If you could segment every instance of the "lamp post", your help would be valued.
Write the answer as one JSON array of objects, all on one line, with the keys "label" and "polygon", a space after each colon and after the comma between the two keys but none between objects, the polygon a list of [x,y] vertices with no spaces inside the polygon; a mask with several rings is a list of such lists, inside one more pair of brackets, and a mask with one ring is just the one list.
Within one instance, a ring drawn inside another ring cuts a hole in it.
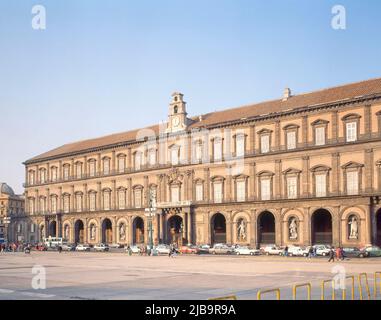
[{"label": "lamp post", "polygon": [[149,197],[149,207],[145,209],[146,213],[144,214],[148,217],[149,243],[149,254],[150,256],[153,250],[153,217],[155,216],[156,212],[156,208],[154,205],[154,191],[152,190],[150,190]]}]

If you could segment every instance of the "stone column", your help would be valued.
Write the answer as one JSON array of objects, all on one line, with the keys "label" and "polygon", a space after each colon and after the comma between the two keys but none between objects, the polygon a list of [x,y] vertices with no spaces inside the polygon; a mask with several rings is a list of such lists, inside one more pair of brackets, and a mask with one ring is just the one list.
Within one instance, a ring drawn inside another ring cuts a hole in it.
[{"label": "stone column", "polygon": [[88,243],[88,218],[84,218],[86,219],[83,219],[84,223],[83,238],[83,243]]},{"label": "stone column", "polygon": [[372,131],[372,123],[371,110],[371,106],[370,104],[366,104],[364,108],[364,119],[365,133],[365,137],[369,139],[370,137],[371,139]]},{"label": "stone column", "polygon": [[373,185],[374,167],[373,169],[374,163],[374,156],[373,149],[366,149],[365,152],[364,156],[365,160],[365,193],[369,193],[373,192]]},{"label": "stone column", "polygon": [[308,145],[308,139],[309,141],[308,132],[308,115],[307,117],[306,115],[302,117],[302,141],[303,147],[307,147]]},{"label": "stone column", "polygon": [[75,205],[74,207],[75,199],[75,189],[74,185],[71,185],[71,189],[70,202],[70,212],[74,212],[75,210]]},{"label": "stone column", "polygon": [[[51,212],[50,193],[50,189],[48,188],[46,188],[46,212]],[[27,200],[27,197],[26,198]]]},{"label": "stone column", "polygon": [[232,214],[232,212],[230,209],[228,212],[227,210],[226,227],[226,241],[228,245],[231,245],[232,243],[233,229],[232,231],[233,223],[233,222],[231,218]]},{"label": "stone column", "polygon": [[226,190],[224,190],[225,195],[224,196],[224,200],[225,198],[227,203],[228,202],[234,201],[235,197],[235,191],[233,188],[232,178],[231,174],[232,170],[232,166],[227,166],[229,173],[227,177]]},{"label": "stone column", "polygon": [[250,240],[250,244],[253,248],[257,248],[257,222],[256,209],[251,209],[250,212],[250,216],[251,223],[250,225],[251,229],[250,236],[251,234]]},{"label": "stone column", "polygon": [[41,210],[40,206],[39,191],[38,189],[35,189],[36,198],[35,201],[35,212],[39,214],[40,212],[40,208]]},{"label": "stone column", "polygon": [[97,170],[98,175],[100,175],[102,171],[102,167],[101,163],[102,161],[101,157],[101,153],[98,153],[98,158],[97,165],[98,163]]},{"label": "stone column", "polygon": [[71,168],[70,172],[71,178],[74,178],[75,176],[75,171],[74,158],[72,158],[71,161]]},{"label": "stone column", "polygon": [[86,155],[84,158],[84,162],[83,173],[85,177],[87,177],[88,163],[88,159]]},{"label": "stone column", "polygon": [[280,158],[279,160],[275,160],[275,197],[276,199],[280,199],[282,195],[281,196],[282,184],[282,177],[281,168],[282,164]]},{"label": "stone column", "polygon": [[192,234],[192,224],[191,209],[188,209],[190,210],[186,213],[187,219],[187,239],[188,243],[193,243]]},{"label": "stone column", "polygon": [[62,212],[63,210],[63,202],[62,191],[62,187],[59,187],[59,197],[57,205],[58,208],[57,209],[58,212]]},{"label": "stone column", "polygon": [[112,174],[116,173],[116,159],[115,150],[113,150],[112,153],[112,159],[111,170]]},{"label": "stone column", "polygon": [[375,164],[377,165],[378,177],[377,175],[378,179],[378,192],[381,192],[381,161],[379,161]]},{"label": "stone column", "polygon": [[282,245],[282,222],[281,213],[281,209],[276,209],[275,222],[275,239],[276,245]]},{"label": "stone column", "polygon": [[[280,126],[280,122],[278,119],[275,123],[275,148],[274,146],[275,151],[281,150],[280,149],[280,145],[281,141],[280,137],[281,133]],[[271,149],[271,146],[270,147]]]},{"label": "stone column", "polygon": [[48,161],[47,165],[46,178],[46,182],[50,182],[50,164]]},{"label": "stone column", "polygon": [[148,176],[144,176],[144,192],[142,196],[143,196],[143,207],[147,208],[149,204],[149,187]]},{"label": "stone column", "polygon": [[367,205],[369,206],[366,206],[366,219],[365,224],[366,222],[365,238],[364,236],[365,241],[365,245],[371,245],[372,243],[372,229],[371,216],[372,214],[371,205]]},{"label": "stone column", "polygon": [[88,195],[87,184],[85,184],[87,183],[83,184],[84,191],[83,198],[83,211],[85,211],[85,213],[88,209]]},{"label": "stone column", "polygon": [[59,177],[58,177],[61,182],[63,178],[63,167],[62,160],[60,160],[59,163],[58,173]]},{"label": "stone column", "polygon": [[249,129],[249,137],[250,145],[249,149],[251,154],[255,154],[255,136],[256,138],[255,129],[255,125],[251,125]]},{"label": "stone column", "polygon": [[331,131],[332,139],[332,143],[337,143],[338,141],[338,112],[339,111],[335,110],[333,112],[332,110],[331,117],[332,126]]},{"label": "stone column", "polygon": [[134,230],[133,223],[133,218],[134,217],[130,216],[128,218],[128,224],[129,228],[128,231],[129,229],[128,235],[129,243],[127,243],[131,246],[134,242],[133,235],[134,231],[133,228]]},{"label": "stone column", "polygon": [[332,177],[331,182],[332,180],[332,185],[331,189],[332,195],[339,195],[340,193],[339,187],[340,185],[340,165],[339,167],[340,161],[340,157],[339,153],[332,153]]},{"label": "stone column", "polygon": [[256,164],[257,163],[253,162],[249,164],[249,189],[250,191],[249,196],[249,200],[256,200]]},{"label": "stone column", "polygon": [[102,209],[102,187],[101,182],[97,182],[97,211],[103,210]]},{"label": "stone column", "polygon": [[117,200],[116,196],[117,196],[116,184],[116,180],[112,180],[112,198],[111,202],[112,200],[111,206],[112,210],[116,210],[117,208]]},{"label": "stone column", "polygon": [[309,164],[309,156],[304,156],[303,158],[302,177],[302,197],[307,198],[305,197],[309,197],[309,187],[310,183],[309,178],[310,174],[309,169],[310,165]]},{"label": "stone column", "polygon": [[131,208],[132,206],[132,194],[133,196],[132,189],[132,178],[127,178],[128,191],[127,192],[127,208]]},{"label": "stone column", "polygon": [[130,169],[132,168],[132,153],[131,148],[128,148],[127,153],[127,168]]},{"label": "stone column", "polygon": [[209,168],[204,168],[204,179],[205,183],[204,190],[204,199],[206,202],[210,202],[210,172]]}]

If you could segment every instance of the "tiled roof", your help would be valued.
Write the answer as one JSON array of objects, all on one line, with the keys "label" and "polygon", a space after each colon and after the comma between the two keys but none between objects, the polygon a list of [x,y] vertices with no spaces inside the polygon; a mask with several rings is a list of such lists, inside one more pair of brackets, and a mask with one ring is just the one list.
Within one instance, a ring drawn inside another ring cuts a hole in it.
[{"label": "tiled roof", "polygon": [[[220,123],[249,118],[271,113],[278,113],[287,110],[329,103],[369,95],[381,93],[381,78],[378,78],[364,81],[335,87],[293,96],[286,100],[279,99],[241,107],[214,112],[202,115],[202,121],[197,120],[200,117],[191,117],[194,121],[189,127],[190,129],[199,127],[210,126]],[[127,142],[135,141],[137,132],[142,129],[140,129],[110,135],[93,139],[76,142],[64,145],[35,157],[27,161],[26,163],[44,159],[87,150],[95,148]],[[159,132],[159,125],[154,125],[146,128],[153,130],[157,135]]]}]

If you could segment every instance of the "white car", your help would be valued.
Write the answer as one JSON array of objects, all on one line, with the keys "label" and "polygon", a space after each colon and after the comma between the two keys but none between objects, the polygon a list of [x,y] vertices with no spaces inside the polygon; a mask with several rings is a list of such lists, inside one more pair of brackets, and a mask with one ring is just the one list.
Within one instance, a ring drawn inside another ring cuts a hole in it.
[{"label": "white car", "polygon": [[75,251],[90,251],[90,246],[89,246],[85,244],[78,244],[75,249]]},{"label": "white car", "polygon": [[99,244],[93,246],[95,247],[93,247],[95,251],[103,252],[108,251],[109,251],[109,246],[106,244],[103,243]]},{"label": "white car", "polygon": [[323,256],[328,256],[330,252],[331,248],[329,246],[325,245],[315,245],[314,248],[316,248],[316,255]]},{"label": "white car", "polygon": [[234,249],[234,253],[237,255],[258,255],[260,254],[260,250],[256,249],[253,249],[246,246],[241,246]]},{"label": "white car", "polygon": [[122,248],[123,246],[119,244],[116,243],[113,243],[108,245],[110,248]]},{"label": "white car", "polygon": [[267,246],[263,248],[263,250],[264,254],[269,255],[280,255],[280,256],[284,255],[284,249],[279,247],[273,246]]},{"label": "white car", "polygon": [[288,255],[291,256],[304,256],[304,250],[299,246],[290,246],[288,249]]},{"label": "white car", "polygon": [[159,254],[169,254],[170,252],[170,247],[166,245],[159,245],[154,248],[157,252]]},{"label": "white car", "polygon": [[125,249],[125,250],[128,254],[128,249],[132,250],[131,251],[131,253],[135,254],[139,254],[141,251],[140,247],[136,245],[133,245],[129,247],[127,246]]}]

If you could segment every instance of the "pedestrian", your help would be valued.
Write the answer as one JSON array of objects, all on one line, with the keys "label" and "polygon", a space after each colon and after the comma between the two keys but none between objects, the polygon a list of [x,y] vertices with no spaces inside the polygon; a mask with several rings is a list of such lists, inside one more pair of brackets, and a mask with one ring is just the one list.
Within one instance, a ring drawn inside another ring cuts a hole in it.
[{"label": "pedestrian", "polygon": [[344,255],[344,251],[342,247],[340,247],[341,257],[342,261],[344,261],[345,256]]},{"label": "pedestrian", "polygon": [[287,258],[288,254],[288,246],[286,246],[284,250],[284,256],[286,256]]},{"label": "pedestrian", "polygon": [[61,253],[62,251],[62,247],[60,244],[58,247],[58,252]]},{"label": "pedestrian", "polygon": [[334,262],[335,260],[335,253],[334,248],[331,248],[329,252],[329,258],[328,262],[332,262],[330,261]]},{"label": "pedestrian", "polygon": [[314,253],[314,248],[311,246],[310,245],[308,252],[308,258],[311,259]]},{"label": "pedestrian", "polygon": [[313,248],[313,257],[316,257],[317,255],[317,249],[315,245]]},{"label": "pedestrian", "polygon": [[342,248],[338,247],[336,249],[336,257],[339,262],[342,258],[341,253],[341,249]]}]

